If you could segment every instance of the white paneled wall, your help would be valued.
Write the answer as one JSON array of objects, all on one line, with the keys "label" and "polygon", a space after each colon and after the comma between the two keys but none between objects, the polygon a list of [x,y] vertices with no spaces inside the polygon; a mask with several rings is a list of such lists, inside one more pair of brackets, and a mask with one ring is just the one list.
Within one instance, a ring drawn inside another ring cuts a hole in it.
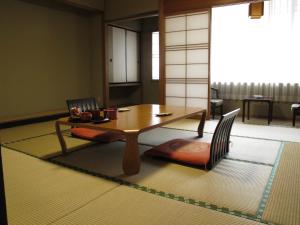
[{"label": "white paneled wall", "polygon": [[209,79],[209,52],[210,12],[206,11],[204,12],[184,14],[165,17],[165,65],[166,87],[166,104],[171,105],[197,107],[201,107],[207,109],[208,105]]}]

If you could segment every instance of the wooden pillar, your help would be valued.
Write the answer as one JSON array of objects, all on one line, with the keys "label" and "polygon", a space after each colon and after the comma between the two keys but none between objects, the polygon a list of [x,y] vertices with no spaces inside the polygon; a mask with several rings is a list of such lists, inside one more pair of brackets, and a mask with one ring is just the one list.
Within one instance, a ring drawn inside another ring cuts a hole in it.
[{"label": "wooden pillar", "polygon": [[0,202],[1,206],[0,213],[0,224],[3,225],[8,225],[7,218],[6,203],[5,196],[4,179],[3,173],[2,158],[2,154],[1,145],[0,148]]}]

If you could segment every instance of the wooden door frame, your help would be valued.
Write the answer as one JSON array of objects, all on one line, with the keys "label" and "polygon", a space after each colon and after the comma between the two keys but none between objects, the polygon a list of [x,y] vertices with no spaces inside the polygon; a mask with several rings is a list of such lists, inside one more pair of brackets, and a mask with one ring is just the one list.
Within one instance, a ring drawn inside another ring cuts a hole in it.
[{"label": "wooden door frame", "polygon": [[[110,97],[109,90],[109,67],[108,50],[109,52],[108,45],[108,26],[112,26],[119,27],[117,26],[112,24],[115,22],[135,20],[157,16],[159,12],[155,11],[145,13],[132,15],[132,16],[125,17],[112,20],[106,20],[106,22],[103,18],[103,43],[102,41],[103,49],[103,56],[104,60],[103,75],[103,99],[104,107],[109,107],[109,95]],[[139,33],[139,62],[140,60],[139,67],[139,77],[141,84],[141,90],[140,99],[142,102],[143,98],[143,86],[141,74],[141,32],[125,28],[129,30]]]}]

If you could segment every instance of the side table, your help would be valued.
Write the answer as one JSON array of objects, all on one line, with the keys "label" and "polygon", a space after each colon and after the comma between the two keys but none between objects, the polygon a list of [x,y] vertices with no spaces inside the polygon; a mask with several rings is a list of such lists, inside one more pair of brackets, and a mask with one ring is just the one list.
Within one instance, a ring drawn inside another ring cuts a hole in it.
[{"label": "side table", "polygon": [[269,125],[272,120],[273,110],[273,98],[269,97],[248,97],[243,99],[243,109],[242,120],[244,123],[246,103],[247,103],[247,118],[249,121],[250,117],[250,103],[251,101],[256,102],[263,102],[268,103],[268,123]]}]

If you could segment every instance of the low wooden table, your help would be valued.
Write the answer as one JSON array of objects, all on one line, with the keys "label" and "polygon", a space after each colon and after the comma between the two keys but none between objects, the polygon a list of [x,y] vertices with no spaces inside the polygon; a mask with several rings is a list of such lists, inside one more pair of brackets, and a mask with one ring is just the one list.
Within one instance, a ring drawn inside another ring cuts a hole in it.
[{"label": "low wooden table", "polygon": [[[112,120],[109,122],[100,124],[88,123],[79,123],[69,122],[67,118],[63,118],[56,121],[56,132],[64,155],[67,151],[67,147],[60,128],[60,124],[80,127],[117,132],[124,134],[126,141],[126,146],[123,158],[123,169],[125,174],[130,175],[138,173],[140,169],[140,160],[138,146],[138,135],[143,132],[185,118],[200,114],[202,115],[198,128],[198,133],[199,137],[203,137],[203,132],[206,115],[206,110],[201,108],[183,107],[147,104],[126,107],[131,111],[122,112],[118,112],[116,120]],[[172,115],[160,117],[155,115],[163,112],[171,112]]]},{"label": "low wooden table", "polygon": [[264,97],[258,98],[252,97],[248,97],[243,99],[243,108],[242,121],[244,122],[245,113],[246,103],[248,103],[247,112],[247,118],[249,121],[250,117],[250,103],[251,101],[258,102],[263,102],[268,103],[268,123],[269,125],[272,120],[273,110],[273,98],[269,97]]}]

